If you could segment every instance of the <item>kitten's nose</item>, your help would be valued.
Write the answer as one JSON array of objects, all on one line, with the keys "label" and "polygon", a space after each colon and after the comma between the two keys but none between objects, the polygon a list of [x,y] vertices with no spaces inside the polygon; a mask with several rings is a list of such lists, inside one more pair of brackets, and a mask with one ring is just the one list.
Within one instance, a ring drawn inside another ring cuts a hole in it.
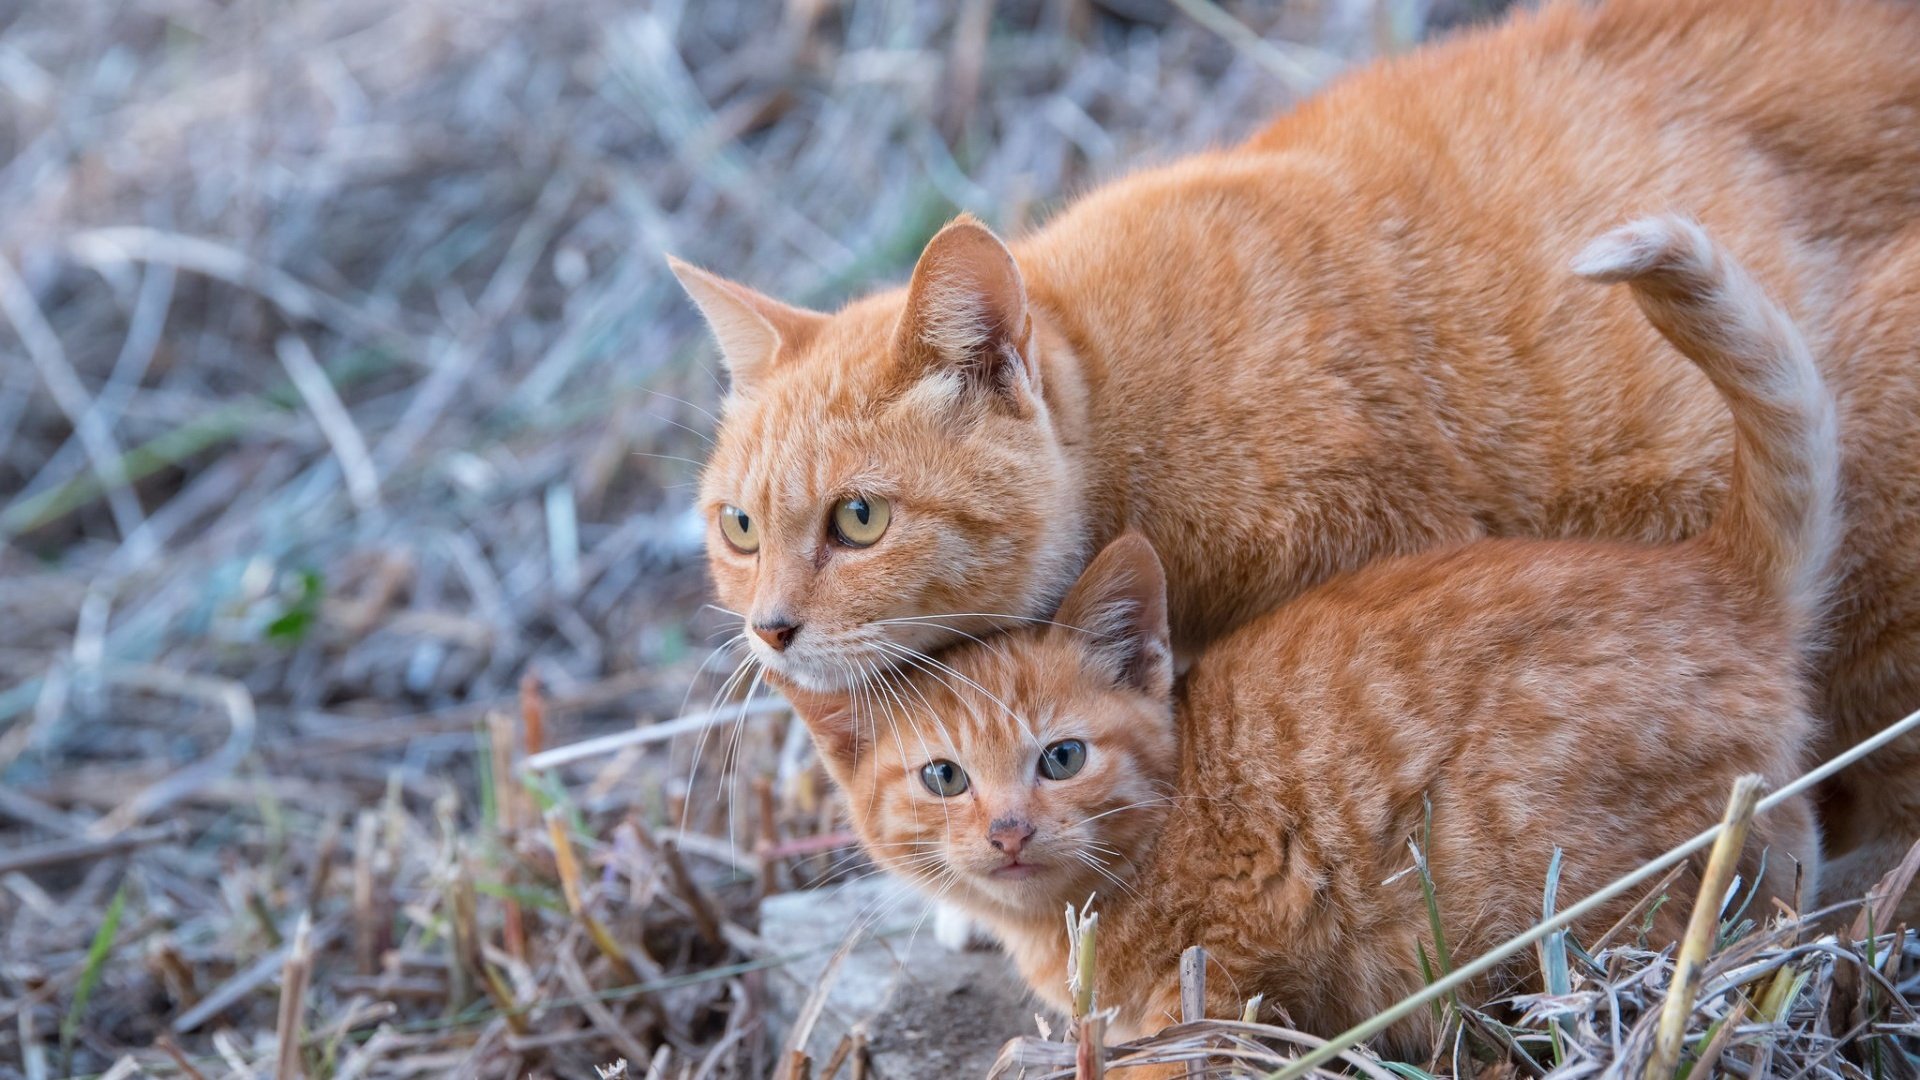
[{"label": "kitten's nose", "polygon": [[992,821],[987,838],[995,849],[1017,859],[1024,845],[1035,834],[1035,828],[1031,823],[1023,819],[1013,818],[1003,818]]}]

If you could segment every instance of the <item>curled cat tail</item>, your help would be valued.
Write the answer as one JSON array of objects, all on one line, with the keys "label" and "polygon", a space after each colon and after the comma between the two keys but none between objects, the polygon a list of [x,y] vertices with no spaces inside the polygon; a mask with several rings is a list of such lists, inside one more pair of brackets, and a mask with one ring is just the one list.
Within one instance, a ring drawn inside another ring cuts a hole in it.
[{"label": "curled cat tail", "polygon": [[1840,452],[1835,407],[1796,325],[1746,272],[1695,223],[1675,216],[1643,218],[1594,240],[1573,262],[1573,272],[1598,282],[1627,284],[1648,319],[1676,349],[1701,368],[1730,406],[1735,436],[1728,500],[1699,541],[1795,615],[1798,627],[1812,627],[1821,607],[1839,534],[1837,496]]}]

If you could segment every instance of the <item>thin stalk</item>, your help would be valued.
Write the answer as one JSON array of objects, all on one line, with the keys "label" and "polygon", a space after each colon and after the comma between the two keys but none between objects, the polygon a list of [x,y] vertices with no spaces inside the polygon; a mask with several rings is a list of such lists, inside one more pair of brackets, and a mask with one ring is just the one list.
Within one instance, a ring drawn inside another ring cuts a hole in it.
[{"label": "thin stalk", "polygon": [[1718,835],[1697,892],[1689,923],[1676,959],[1674,972],[1656,1032],[1655,1046],[1644,1073],[1647,1080],[1662,1080],[1675,1074],[1700,981],[1701,971],[1714,944],[1722,902],[1737,866],[1764,782],[1759,776],[1745,775],[1736,780]]}]

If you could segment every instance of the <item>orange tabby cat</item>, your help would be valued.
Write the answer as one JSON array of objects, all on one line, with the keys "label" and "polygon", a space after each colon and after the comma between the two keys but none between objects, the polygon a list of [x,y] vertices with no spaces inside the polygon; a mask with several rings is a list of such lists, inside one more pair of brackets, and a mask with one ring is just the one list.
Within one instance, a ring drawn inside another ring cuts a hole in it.
[{"label": "orange tabby cat", "polygon": [[[1754,771],[1777,783],[1796,774],[1811,721],[1799,671],[1836,533],[1833,499],[1838,450],[1833,407],[1795,327],[1693,224],[1652,218],[1603,237],[1577,263],[1590,278],[1628,281],[1650,320],[1703,370],[1731,406],[1736,437],[1729,497],[1709,528],[1683,543],[1489,540],[1377,562],[1310,591],[1211,645],[1176,689],[1162,566],[1140,534],[1126,533],[1092,561],[1049,626],[1031,626],[944,653],[938,669],[884,675],[894,700],[922,705],[877,730],[847,692],[792,691],[874,859],[990,924],[1041,997],[1066,1008],[1064,908],[1088,902],[1100,913],[1099,1000],[1118,1009],[1124,1035],[1154,1030],[1175,1017],[1182,947],[1203,944],[1221,968],[1208,982],[1212,1015],[1234,1015],[1251,994],[1307,1032],[1331,1035],[1419,988],[1428,920],[1407,844],[1423,835],[1446,935],[1458,955],[1471,956],[1533,923],[1555,844],[1564,848],[1560,897],[1579,898],[1716,821],[1736,775]],[[1819,837],[1804,799],[1758,820],[1744,873],[1761,914],[1817,867]],[[1421,1011],[1390,1039],[1401,1052],[1425,1047],[1431,1017]],[[1667,941],[1683,930],[1683,904],[1659,908],[1652,936]],[[1623,915],[1631,896],[1576,927],[1591,937]]]},{"label": "orange tabby cat", "polygon": [[[793,683],[843,688],[945,645],[1049,612],[1093,553],[1129,527],[1151,539],[1168,574],[1170,634],[1182,656],[1324,579],[1375,560],[1487,535],[1673,540],[1698,532],[1722,500],[1732,433],[1723,401],[1619,296],[1580,288],[1560,271],[1582,241],[1618,221],[1678,207],[1700,218],[1798,320],[1841,408],[1844,530],[1834,608],[1817,674],[1827,751],[1920,706],[1920,70],[1920,7],[1873,0],[1567,0],[1350,76],[1242,146],[1131,175],[1092,193],[1011,249],[966,217],[930,242],[906,288],[879,292],[829,316],[787,306],[683,264],[674,265],[716,332],[734,381],[699,498],[711,521],[709,560],[722,603],[744,616],[752,657]],[[1857,894],[1920,829],[1920,740],[1905,740],[1849,773],[1827,795],[1843,893]]]}]

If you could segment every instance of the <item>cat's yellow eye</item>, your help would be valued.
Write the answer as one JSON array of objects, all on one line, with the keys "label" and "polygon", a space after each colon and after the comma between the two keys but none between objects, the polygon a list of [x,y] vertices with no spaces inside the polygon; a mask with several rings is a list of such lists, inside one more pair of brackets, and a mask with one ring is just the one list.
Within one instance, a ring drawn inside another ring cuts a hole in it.
[{"label": "cat's yellow eye", "polygon": [[837,501],[832,508],[831,522],[835,535],[845,544],[856,547],[867,547],[877,542],[886,531],[890,521],[890,504],[885,498],[856,496]]},{"label": "cat's yellow eye", "polygon": [[755,553],[760,545],[756,522],[743,510],[730,504],[721,507],[719,514],[719,524],[722,535],[735,550],[745,554]]},{"label": "cat's yellow eye", "polygon": [[955,763],[945,760],[940,760],[925,765],[921,771],[921,780],[929,791],[944,798],[956,796],[966,791],[969,785],[967,774]]},{"label": "cat's yellow eye", "polygon": [[1084,766],[1087,754],[1084,741],[1070,739],[1053,743],[1044,749],[1038,763],[1040,775],[1050,780],[1064,780],[1078,773]]}]

